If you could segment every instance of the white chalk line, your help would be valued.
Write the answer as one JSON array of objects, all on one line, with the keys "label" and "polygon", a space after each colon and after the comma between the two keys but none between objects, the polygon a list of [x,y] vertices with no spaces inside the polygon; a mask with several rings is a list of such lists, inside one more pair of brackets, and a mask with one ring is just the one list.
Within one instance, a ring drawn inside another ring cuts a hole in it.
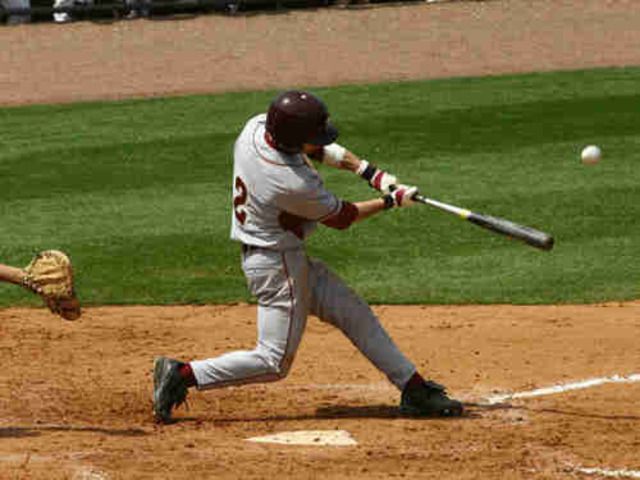
[{"label": "white chalk line", "polygon": [[640,471],[636,470],[630,470],[624,469],[614,470],[599,468],[594,468],[576,467],[573,471],[587,475],[595,475],[613,478],[631,478],[640,479]]},{"label": "white chalk line", "polygon": [[593,378],[575,382],[559,384],[534,390],[518,392],[506,394],[500,394],[491,396],[486,399],[487,403],[492,405],[515,399],[531,398],[541,396],[557,394],[575,390],[579,390],[612,383],[631,383],[640,382],[640,374],[631,374],[626,376],[616,375],[605,377]]}]

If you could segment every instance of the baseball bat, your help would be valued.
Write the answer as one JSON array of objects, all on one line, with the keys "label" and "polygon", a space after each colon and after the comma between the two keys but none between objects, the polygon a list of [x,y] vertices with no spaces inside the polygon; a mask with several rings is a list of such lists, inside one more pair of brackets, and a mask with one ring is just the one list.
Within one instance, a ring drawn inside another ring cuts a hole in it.
[{"label": "baseball bat", "polygon": [[475,212],[432,199],[417,194],[412,198],[416,201],[436,208],[449,213],[454,214],[481,227],[502,235],[522,241],[529,245],[542,250],[551,250],[554,245],[554,238],[547,233],[500,218]]}]

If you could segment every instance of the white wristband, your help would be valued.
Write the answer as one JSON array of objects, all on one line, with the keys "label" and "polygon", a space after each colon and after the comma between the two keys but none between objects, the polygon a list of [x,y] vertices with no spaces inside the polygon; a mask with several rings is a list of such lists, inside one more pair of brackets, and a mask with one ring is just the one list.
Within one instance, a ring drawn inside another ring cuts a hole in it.
[{"label": "white wristband", "polygon": [[324,147],[324,154],[329,157],[329,159],[337,163],[343,162],[346,152],[346,148],[336,143],[332,143]]},{"label": "white wristband", "polygon": [[360,158],[360,163],[355,173],[360,176],[362,176],[363,172],[366,170],[369,165],[369,163],[367,160],[361,159]]}]

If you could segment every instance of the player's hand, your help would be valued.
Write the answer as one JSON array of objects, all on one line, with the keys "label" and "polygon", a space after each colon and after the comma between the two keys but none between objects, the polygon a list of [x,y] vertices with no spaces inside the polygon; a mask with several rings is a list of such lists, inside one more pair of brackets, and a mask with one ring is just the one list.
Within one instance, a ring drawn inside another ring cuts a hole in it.
[{"label": "player's hand", "polygon": [[378,170],[377,172],[371,180],[370,183],[372,187],[384,193],[390,193],[390,187],[397,184],[397,177],[382,170]]},{"label": "player's hand", "polygon": [[413,199],[414,195],[418,194],[418,189],[416,186],[398,185],[393,185],[390,193],[384,196],[385,204],[386,208],[401,207],[408,207],[417,202]]},{"label": "player's hand", "polygon": [[397,184],[397,179],[394,175],[382,170],[365,160],[361,160],[360,165],[356,173],[368,182],[371,187],[388,195],[391,186]]}]

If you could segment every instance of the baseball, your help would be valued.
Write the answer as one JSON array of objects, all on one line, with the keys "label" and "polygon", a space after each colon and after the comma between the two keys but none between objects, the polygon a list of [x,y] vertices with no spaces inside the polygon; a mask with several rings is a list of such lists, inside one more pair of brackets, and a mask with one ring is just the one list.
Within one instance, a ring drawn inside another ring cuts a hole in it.
[{"label": "baseball", "polygon": [[599,147],[594,145],[589,145],[584,148],[581,153],[581,159],[583,164],[591,165],[595,164],[599,162],[601,158],[601,151]]}]

